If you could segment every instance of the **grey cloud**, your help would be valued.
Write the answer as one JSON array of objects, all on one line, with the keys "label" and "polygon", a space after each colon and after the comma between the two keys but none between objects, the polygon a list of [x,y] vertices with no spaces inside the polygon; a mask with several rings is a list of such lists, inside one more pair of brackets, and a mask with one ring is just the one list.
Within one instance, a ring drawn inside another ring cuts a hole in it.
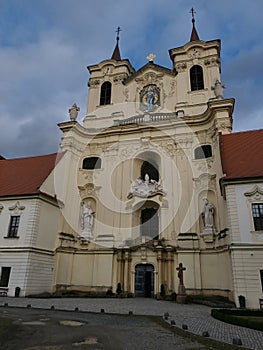
[{"label": "grey cloud", "polygon": [[[35,1],[27,0],[26,12],[29,20],[33,15],[36,34],[33,40],[26,41],[30,25],[25,19],[20,24],[20,36],[26,36],[20,45],[9,47],[0,43],[0,99],[2,110],[0,117],[0,153],[8,157],[56,152],[61,136],[56,124],[68,118],[67,109],[75,102],[81,107],[80,119],[84,117],[86,112],[88,74],[86,66],[97,63],[111,56],[115,43],[115,29],[119,24],[122,28],[120,46],[122,57],[129,58],[136,70],[146,63],[146,56],[151,52],[157,54],[156,63],[171,67],[168,49],[186,44],[189,39],[191,31],[191,16],[188,12],[193,5],[196,10],[196,26],[201,40],[222,39],[222,81],[227,84],[226,97],[236,97],[235,130],[262,127],[258,112],[263,110],[262,93],[262,74],[260,70],[263,44],[261,15],[263,10],[263,3],[240,0],[238,8],[235,2],[226,1],[212,2],[205,0],[190,0],[175,2],[171,0],[163,1],[117,1],[65,0],[61,1],[41,0],[40,10],[35,6],[29,6]],[[19,28],[14,25],[13,32],[10,28],[4,42],[10,40],[14,45]],[[14,0],[12,7],[20,2]],[[252,118],[247,119],[248,113]],[[40,17],[44,18],[39,22]]]}]

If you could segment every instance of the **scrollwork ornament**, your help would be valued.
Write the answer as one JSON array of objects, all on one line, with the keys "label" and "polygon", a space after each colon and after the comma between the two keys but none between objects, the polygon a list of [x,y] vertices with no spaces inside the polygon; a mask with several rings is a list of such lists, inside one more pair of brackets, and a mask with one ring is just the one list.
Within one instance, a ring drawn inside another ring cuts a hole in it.
[{"label": "scrollwork ornament", "polygon": [[91,78],[90,80],[89,78],[88,87],[93,88],[97,88],[100,84],[100,80],[98,79]]}]

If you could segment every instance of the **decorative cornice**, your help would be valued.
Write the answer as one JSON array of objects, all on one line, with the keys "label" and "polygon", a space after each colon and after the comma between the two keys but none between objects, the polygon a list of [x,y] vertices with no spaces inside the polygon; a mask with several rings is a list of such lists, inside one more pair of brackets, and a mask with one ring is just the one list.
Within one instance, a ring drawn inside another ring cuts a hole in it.
[{"label": "decorative cornice", "polygon": [[21,206],[18,200],[13,206],[8,207],[10,211],[14,211],[15,214],[21,214],[21,211],[25,209],[25,206]]},{"label": "decorative cornice", "polygon": [[259,186],[255,185],[252,190],[244,193],[245,196],[250,197],[251,200],[263,200],[263,191]]}]

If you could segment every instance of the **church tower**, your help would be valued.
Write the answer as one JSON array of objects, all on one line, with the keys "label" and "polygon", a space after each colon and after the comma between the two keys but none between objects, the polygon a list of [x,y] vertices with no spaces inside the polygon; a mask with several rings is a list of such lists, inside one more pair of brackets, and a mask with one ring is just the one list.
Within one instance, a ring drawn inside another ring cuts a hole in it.
[{"label": "church tower", "polygon": [[60,232],[61,244],[57,252],[58,270],[56,288],[66,284],[68,288],[103,293],[112,285],[115,291],[117,284],[125,295],[160,297],[160,293],[171,294],[178,291],[177,265],[184,266],[187,272],[185,279],[186,289],[195,293],[216,293],[231,297],[231,281],[228,248],[228,236],[219,234],[226,231],[226,207],[220,191],[219,180],[223,175],[219,147],[219,134],[231,133],[234,99],[224,99],[224,88],[220,76],[220,40],[200,41],[195,25],[194,13],[192,9],[192,29],[190,40],[184,46],[170,49],[171,69],[154,63],[155,55],[149,54],[147,63],[136,71],[128,59],[121,59],[118,27],[116,45],[111,58],[87,67],[90,74],[87,112],[82,125],[73,116],[70,121],[58,124],[63,134],[61,147],[65,154],[66,169],[58,176],[60,192],[58,196],[64,204]]},{"label": "church tower", "polygon": [[125,102],[123,91],[123,86],[122,82],[134,73],[135,71],[128,59],[121,59],[119,44],[119,39],[120,27],[118,27],[117,32],[116,44],[111,59],[107,59],[95,65],[91,65],[87,67],[90,74],[90,78],[88,83],[89,91],[89,96],[87,110],[87,116],[92,114],[97,110],[102,110],[102,116],[107,116],[107,107]]},{"label": "church tower", "polygon": [[170,57],[172,61],[174,70],[177,72],[177,96],[176,109],[183,109],[185,115],[199,114],[203,112],[207,109],[207,102],[214,99],[215,95],[213,90],[211,87],[215,86],[216,82],[220,82],[220,74],[221,70],[220,63],[220,40],[214,40],[206,42],[200,40],[195,27],[194,11],[192,8],[192,23],[193,25],[190,40],[188,43],[181,47],[174,48],[169,50]]}]

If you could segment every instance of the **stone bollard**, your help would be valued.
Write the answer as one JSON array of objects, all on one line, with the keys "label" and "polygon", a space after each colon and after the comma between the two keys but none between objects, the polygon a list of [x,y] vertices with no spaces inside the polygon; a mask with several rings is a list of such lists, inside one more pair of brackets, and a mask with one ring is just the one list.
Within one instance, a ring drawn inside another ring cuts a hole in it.
[{"label": "stone bollard", "polygon": [[168,320],[169,316],[169,314],[170,313],[166,312],[164,314],[164,319],[167,320]]},{"label": "stone bollard", "polygon": [[202,336],[205,337],[209,337],[210,336],[208,331],[204,331],[203,333],[202,331]]},{"label": "stone bollard", "polygon": [[233,338],[233,345],[242,345],[242,342],[240,338]]}]

